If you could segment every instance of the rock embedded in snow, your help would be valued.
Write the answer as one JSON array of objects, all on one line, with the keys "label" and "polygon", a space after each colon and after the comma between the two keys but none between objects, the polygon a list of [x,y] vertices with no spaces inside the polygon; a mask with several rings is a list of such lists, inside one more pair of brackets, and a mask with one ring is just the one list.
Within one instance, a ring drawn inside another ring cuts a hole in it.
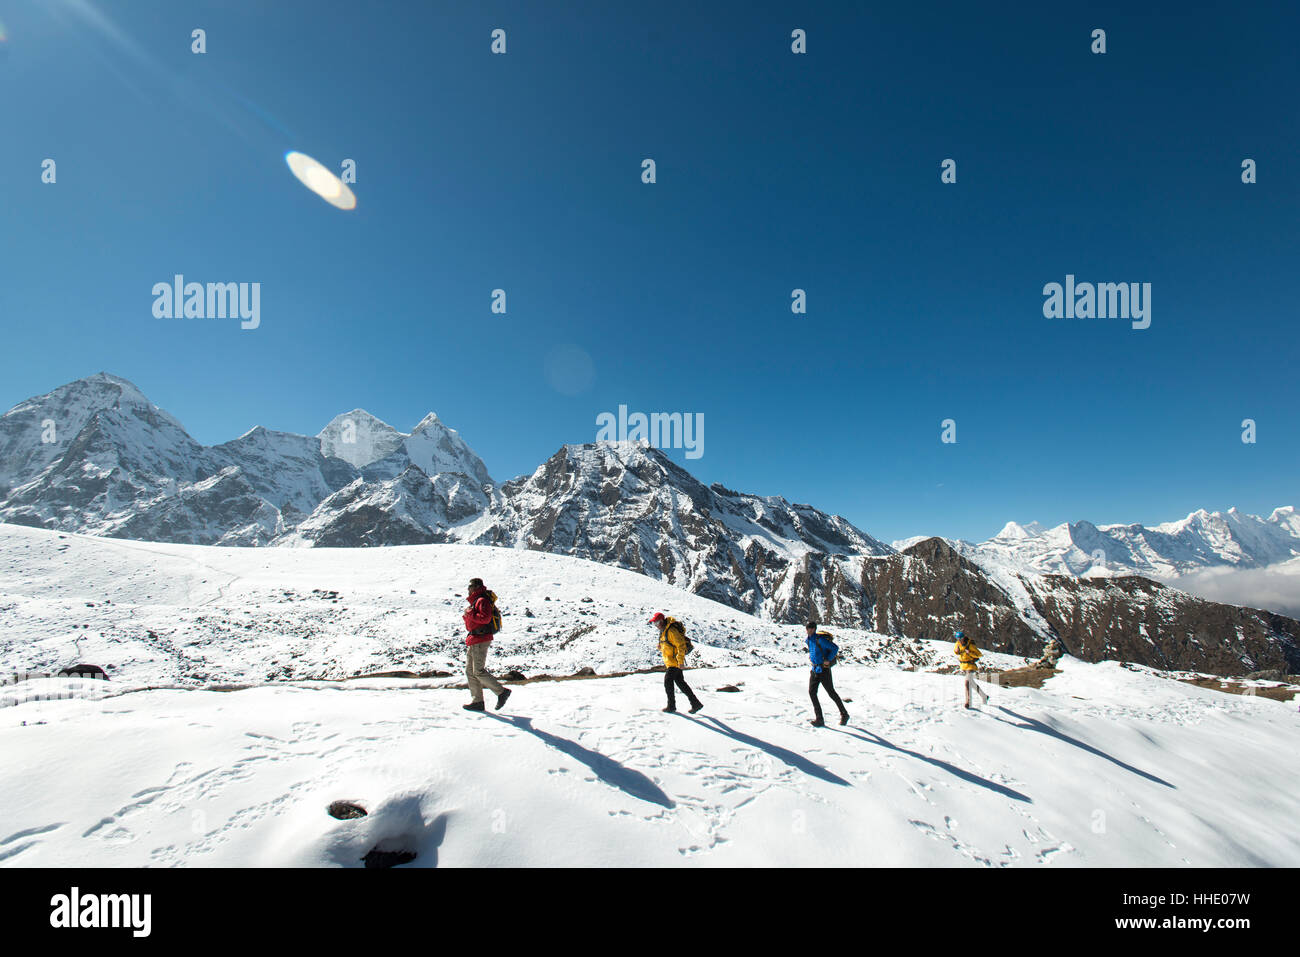
[{"label": "rock embedded in snow", "polygon": [[362,859],[366,868],[390,868],[408,863],[417,859],[418,853],[413,851],[403,850],[382,850],[377,847],[370,850]]},{"label": "rock embedded in snow", "polygon": [[64,668],[59,671],[59,676],[108,680],[108,676],[104,668],[96,665],[82,663]]}]

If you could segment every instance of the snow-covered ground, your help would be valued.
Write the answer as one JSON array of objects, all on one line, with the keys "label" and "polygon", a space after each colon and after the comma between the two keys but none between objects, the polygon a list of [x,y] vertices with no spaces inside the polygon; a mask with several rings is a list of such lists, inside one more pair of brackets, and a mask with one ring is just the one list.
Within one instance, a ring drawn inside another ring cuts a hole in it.
[{"label": "snow-covered ground", "polygon": [[[1117,665],[1071,662],[1042,689],[998,689],[985,711],[958,708],[959,678],[848,665],[836,675],[854,719],[848,728],[807,726],[806,671],[774,666],[688,672],[707,706],[699,716],[664,715],[658,675],[524,685],[503,714],[464,713],[465,692],[377,679],[364,686],[264,687],[235,691],[143,690],[98,701],[45,701],[1,709],[0,865],[356,865],[371,848],[416,851],[423,865],[1183,865],[1300,865],[1294,709],[1278,702],[1218,693],[1128,671]],[[334,800],[354,800],[370,812],[364,819],[334,820],[325,810]]]},{"label": "snow-covered ground", "polygon": [[[797,663],[804,659],[804,630],[751,616],[636,573],[583,560],[533,551],[456,544],[358,549],[270,549],[180,545],[110,539],[0,524],[0,658],[4,671],[51,671],[83,661],[105,667],[113,680],[142,684],[200,685],[267,680],[337,678],[380,671],[462,671],[464,662],[463,597],[469,577],[480,577],[497,593],[505,624],[493,647],[494,668],[569,675],[585,666],[606,674],[660,665],[655,632],[646,622],[658,610],[683,619],[703,665]],[[862,632],[834,629],[849,658],[923,664],[931,660],[918,643]]]},{"label": "snow-covered ground", "polygon": [[[960,708],[960,678],[899,666],[908,656],[947,652],[860,633],[836,633],[852,658],[835,671],[853,719],[849,728],[808,726],[807,671],[800,661],[796,634],[631,573],[557,556],[446,545],[411,549],[276,551],[145,545],[0,526],[0,652],[7,672],[83,661],[113,665],[112,681],[34,678],[0,689],[0,866],[359,865],[368,850],[415,850],[415,865],[1300,865],[1296,705],[1199,688],[1115,664],[1066,661],[1042,689],[992,687],[993,701],[983,711]],[[503,713],[466,714],[456,678],[265,681],[274,671],[460,670],[456,595],[471,568],[503,595],[509,630],[489,660],[562,674],[589,664],[601,672],[652,663],[644,619],[656,607],[682,616],[711,667],[687,671],[707,708],[699,715],[665,715],[659,674],[522,684]],[[368,816],[338,821],[325,811],[337,799],[362,805]]]}]

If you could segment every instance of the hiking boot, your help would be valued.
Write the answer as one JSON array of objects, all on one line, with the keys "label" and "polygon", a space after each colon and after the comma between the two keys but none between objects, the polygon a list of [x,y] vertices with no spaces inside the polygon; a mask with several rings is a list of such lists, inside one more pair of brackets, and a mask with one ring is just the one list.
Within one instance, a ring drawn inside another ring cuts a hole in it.
[{"label": "hiking boot", "polygon": [[511,689],[505,689],[498,695],[496,705],[496,710],[500,710],[511,695]]},{"label": "hiking boot", "polygon": [[818,718],[811,719],[810,724],[815,727],[824,727],[825,723],[822,718],[818,717]]},{"label": "hiking boot", "polygon": [[668,705],[662,709],[663,712],[668,713],[677,713],[677,710],[674,705]]},{"label": "hiking boot", "polygon": [[840,719],[840,725],[843,726],[847,725],[849,721],[849,716],[847,712],[841,714]]},{"label": "hiking boot", "polygon": [[698,701],[698,700],[694,702],[689,710],[689,713],[694,714],[701,710],[703,706],[702,702]]},{"label": "hiking boot", "polygon": [[463,705],[463,708],[468,711],[475,711],[480,712],[485,711],[485,704],[482,700]]}]

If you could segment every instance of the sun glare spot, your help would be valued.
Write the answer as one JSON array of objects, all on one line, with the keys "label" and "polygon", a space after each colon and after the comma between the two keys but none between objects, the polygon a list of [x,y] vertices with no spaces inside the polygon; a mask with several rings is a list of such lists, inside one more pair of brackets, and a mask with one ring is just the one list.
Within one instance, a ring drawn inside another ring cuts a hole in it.
[{"label": "sun glare spot", "polygon": [[345,210],[350,210],[356,207],[356,198],[350,189],[337,175],[313,158],[297,151],[291,151],[285,155],[286,162],[295,177],[309,189],[336,207]]}]

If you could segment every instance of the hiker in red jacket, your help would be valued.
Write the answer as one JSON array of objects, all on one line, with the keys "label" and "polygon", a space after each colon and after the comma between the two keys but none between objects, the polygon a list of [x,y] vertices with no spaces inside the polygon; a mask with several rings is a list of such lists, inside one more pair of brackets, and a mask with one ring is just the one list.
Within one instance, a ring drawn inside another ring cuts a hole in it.
[{"label": "hiker in red jacket", "polygon": [[467,661],[466,672],[472,703],[463,706],[466,711],[485,711],[482,688],[486,687],[497,694],[496,710],[500,710],[511,694],[485,667],[488,649],[499,622],[499,615],[495,606],[496,595],[487,590],[481,578],[472,578],[469,583],[468,598],[469,606],[462,617],[466,628]]}]

